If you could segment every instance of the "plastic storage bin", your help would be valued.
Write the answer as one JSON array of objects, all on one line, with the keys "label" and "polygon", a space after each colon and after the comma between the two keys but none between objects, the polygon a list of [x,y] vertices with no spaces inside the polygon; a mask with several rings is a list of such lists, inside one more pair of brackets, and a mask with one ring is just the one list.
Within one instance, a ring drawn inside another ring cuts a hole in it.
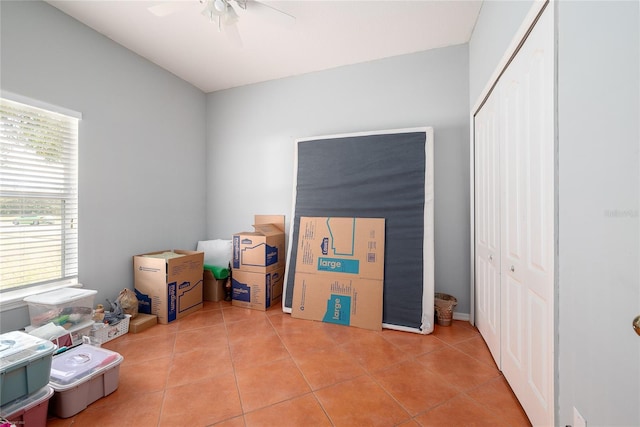
[{"label": "plastic storage bin", "polygon": [[97,291],[84,289],[72,288],[64,288],[53,291],[26,297],[24,300],[28,305],[31,325],[35,327],[41,326],[50,322],[64,327],[68,329],[80,324],[85,323],[92,320],[94,300]]},{"label": "plastic storage bin", "polygon": [[83,323],[75,326],[69,329],[69,331],[74,346],[79,344],[83,342],[83,337],[91,335],[92,328],[94,324],[93,319],[89,322]]},{"label": "plastic storage bin", "polygon": [[61,418],[68,418],[84,410],[88,405],[113,392],[118,388],[119,378],[119,366],[124,358],[118,353],[105,349],[85,344],[76,347],[54,357],[51,367],[50,385],[55,391],[50,403],[50,412]]},{"label": "plastic storage bin", "polygon": [[47,385],[35,393],[23,398],[17,400],[7,405],[0,408],[0,416],[16,426],[41,427],[46,427],[49,401],[54,392],[52,388]]},{"label": "plastic storage bin", "polygon": [[45,386],[49,381],[50,370],[52,363],[52,356],[57,347],[52,342],[18,331],[14,331],[0,335],[0,406],[4,406],[8,403],[34,393]]}]

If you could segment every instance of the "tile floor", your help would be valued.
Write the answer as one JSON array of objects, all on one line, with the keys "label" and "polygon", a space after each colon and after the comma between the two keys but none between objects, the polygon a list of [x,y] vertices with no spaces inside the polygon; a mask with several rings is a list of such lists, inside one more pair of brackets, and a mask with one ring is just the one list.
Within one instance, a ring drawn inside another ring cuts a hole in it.
[{"label": "tile floor", "polygon": [[202,310],[168,325],[158,325],[138,334],[128,334],[102,345],[123,355],[117,390],[73,417],[65,419],[49,417],[47,427],[78,426],[277,426],[529,426],[529,422],[502,375],[497,369],[484,342],[476,329],[467,322],[455,321],[451,327],[437,327],[433,334],[425,335],[388,330],[380,332],[296,319],[282,312],[279,305],[265,312],[232,307],[229,303],[206,302]]}]

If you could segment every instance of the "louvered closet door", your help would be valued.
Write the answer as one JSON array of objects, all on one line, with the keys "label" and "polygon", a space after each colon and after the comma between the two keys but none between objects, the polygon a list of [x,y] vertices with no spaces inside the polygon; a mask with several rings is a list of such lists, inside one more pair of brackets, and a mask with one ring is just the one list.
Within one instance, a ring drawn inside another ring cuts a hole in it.
[{"label": "louvered closet door", "polygon": [[553,32],[553,7],[547,7],[522,47],[499,81],[500,112],[499,118],[501,137],[501,283],[502,316],[501,329],[501,369],[533,424],[549,426],[554,424],[553,361],[554,347],[553,325],[554,309],[553,297],[554,281],[554,153],[553,77],[554,73]]},{"label": "louvered closet door", "polygon": [[497,365],[500,366],[500,224],[499,194],[500,190],[499,159],[499,131],[497,123],[498,109],[498,97],[490,97],[474,119],[475,141],[475,257],[475,290],[475,323],[488,346]]}]

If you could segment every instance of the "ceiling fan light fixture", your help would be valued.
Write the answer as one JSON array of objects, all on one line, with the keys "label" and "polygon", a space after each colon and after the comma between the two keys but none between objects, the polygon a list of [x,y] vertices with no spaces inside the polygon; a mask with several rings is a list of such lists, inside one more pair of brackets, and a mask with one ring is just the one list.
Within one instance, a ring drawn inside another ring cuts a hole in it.
[{"label": "ceiling fan light fixture", "polygon": [[203,0],[202,3],[205,3],[205,7],[201,14],[207,17],[212,22],[217,18],[223,16],[227,13],[227,9],[228,3],[224,0]]},{"label": "ceiling fan light fixture", "polygon": [[213,8],[215,14],[219,16],[224,15],[227,11],[228,4],[227,1],[223,0],[213,0],[210,2],[212,5],[212,10]]},{"label": "ceiling fan light fixture", "polygon": [[227,25],[235,24],[238,21],[239,17],[237,13],[231,4],[228,4],[227,11],[227,12],[224,16],[224,23]]},{"label": "ceiling fan light fixture", "polygon": [[202,11],[201,14],[206,17],[211,21],[213,21],[215,16],[214,12],[213,11],[212,3],[209,1],[207,1],[203,3],[205,3],[205,7]]}]

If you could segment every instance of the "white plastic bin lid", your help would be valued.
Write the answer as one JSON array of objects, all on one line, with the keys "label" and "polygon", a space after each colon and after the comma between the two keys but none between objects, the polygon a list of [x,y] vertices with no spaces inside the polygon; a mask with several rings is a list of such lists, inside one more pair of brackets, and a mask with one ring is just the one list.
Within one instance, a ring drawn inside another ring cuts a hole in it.
[{"label": "white plastic bin lid", "polygon": [[19,413],[25,413],[31,409],[50,399],[54,392],[54,390],[48,385],[32,394],[28,395],[0,408],[0,416],[1,416],[7,419],[12,419]]},{"label": "white plastic bin lid", "polygon": [[63,391],[67,389],[72,388],[85,381],[119,364],[123,361],[123,357],[118,353],[113,351],[84,344],[74,348],[53,357],[49,384],[56,391]]},{"label": "white plastic bin lid", "polygon": [[64,288],[56,290],[26,297],[23,300],[28,303],[54,305],[66,304],[74,301],[80,299],[97,294],[97,290],[93,290],[74,288]]},{"label": "white plastic bin lid", "polygon": [[20,331],[13,331],[0,335],[0,372],[8,372],[18,365],[27,363],[53,354],[56,348],[52,342],[36,337]]}]

